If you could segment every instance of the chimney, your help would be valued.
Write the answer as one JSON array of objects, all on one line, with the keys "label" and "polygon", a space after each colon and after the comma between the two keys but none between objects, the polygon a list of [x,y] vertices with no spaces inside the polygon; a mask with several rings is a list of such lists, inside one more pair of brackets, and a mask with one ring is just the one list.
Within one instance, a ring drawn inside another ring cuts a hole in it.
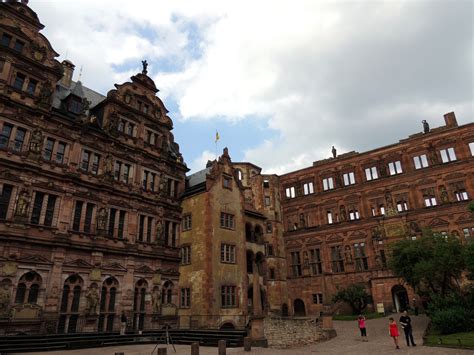
[{"label": "chimney", "polygon": [[451,113],[447,113],[444,115],[445,123],[446,127],[457,127],[458,125],[455,114],[454,112],[449,112]]},{"label": "chimney", "polygon": [[62,63],[63,68],[64,72],[63,76],[60,81],[60,84],[68,88],[71,88],[72,78],[75,66],[72,62],[68,60],[64,60]]}]

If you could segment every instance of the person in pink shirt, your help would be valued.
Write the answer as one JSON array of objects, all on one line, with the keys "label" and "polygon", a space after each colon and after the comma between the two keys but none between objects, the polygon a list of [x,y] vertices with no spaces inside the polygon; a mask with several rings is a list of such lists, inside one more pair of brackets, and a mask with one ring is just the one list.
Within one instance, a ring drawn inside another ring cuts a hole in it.
[{"label": "person in pink shirt", "polygon": [[362,339],[362,341],[367,341],[367,337],[365,321],[366,319],[361,313],[358,318],[358,324],[360,331]]}]

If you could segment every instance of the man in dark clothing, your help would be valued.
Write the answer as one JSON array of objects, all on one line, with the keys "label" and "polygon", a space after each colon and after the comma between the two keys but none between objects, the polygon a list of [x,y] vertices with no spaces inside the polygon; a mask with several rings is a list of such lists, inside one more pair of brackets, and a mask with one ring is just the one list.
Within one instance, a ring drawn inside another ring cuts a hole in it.
[{"label": "man in dark clothing", "polygon": [[121,322],[120,335],[125,335],[127,323],[127,318],[124,311],[122,311],[121,318]]},{"label": "man in dark clothing", "polygon": [[400,318],[400,323],[404,331],[406,339],[407,345],[408,346],[410,346],[410,341],[412,346],[417,346],[414,342],[412,331],[411,318],[408,316],[407,311],[404,311],[402,316]]}]

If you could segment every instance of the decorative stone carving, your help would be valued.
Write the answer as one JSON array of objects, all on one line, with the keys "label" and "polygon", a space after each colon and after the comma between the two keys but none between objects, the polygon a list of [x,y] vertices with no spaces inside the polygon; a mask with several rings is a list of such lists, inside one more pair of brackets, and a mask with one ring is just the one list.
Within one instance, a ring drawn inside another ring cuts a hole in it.
[{"label": "decorative stone carving", "polygon": [[100,281],[101,279],[101,270],[95,268],[90,271],[89,278],[92,281]]},{"label": "decorative stone carving", "polygon": [[8,315],[11,296],[10,285],[6,283],[5,283],[0,286],[0,317]]},{"label": "decorative stone carving", "polygon": [[439,189],[440,195],[440,199],[442,204],[450,203],[449,202],[449,196],[447,191],[444,185],[441,185]]},{"label": "decorative stone carving", "polygon": [[23,217],[27,217],[28,215],[28,211],[30,202],[30,198],[29,194],[27,190],[22,190],[18,199],[17,205],[16,207],[15,216]]},{"label": "decorative stone carving", "polygon": [[153,290],[151,295],[152,303],[152,309],[155,314],[159,313],[160,311],[161,296],[159,286],[156,286]]},{"label": "decorative stone carving", "polygon": [[430,127],[427,121],[426,120],[422,120],[423,127],[424,131],[425,134],[430,132]]},{"label": "decorative stone carving", "polygon": [[428,154],[429,160],[431,165],[436,165],[439,163],[438,158],[436,151],[436,150],[432,144],[430,144],[428,148]]},{"label": "decorative stone carving", "polygon": [[38,128],[36,128],[32,133],[29,146],[29,151],[35,154],[41,154],[42,150],[43,142],[43,136],[42,131]]},{"label": "decorative stone carving", "polygon": [[103,207],[99,209],[99,210],[97,213],[97,230],[101,232],[103,232],[106,230],[107,220],[108,214],[106,208]]},{"label": "decorative stone carving", "polygon": [[98,314],[98,310],[99,294],[96,288],[96,287],[91,286],[86,296],[87,303],[86,308],[86,314],[91,315],[96,315]]},{"label": "decorative stone carving", "polygon": [[351,264],[353,259],[352,256],[352,254],[350,246],[346,245],[344,251],[344,255],[346,263]]},{"label": "decorative stone carving", "polygon": [[158,220],[156,224],[156,243],[160,245],[164,245],[164,229],[163,225],[162,220]]},{"label": "decorative stone carving", "polygon": [[346,221],[347,218],[346,213],[345,207],[342,204],[339,209],[339,214],[340,220],[341,222]]},{"label": "decorative stone carving", "polygon": [[49,83],[44,82],[41,87],[38,101],[40,105],[44,106],[48,106],[50,104],[52,93],[53,95],[53,91]]},{"label": "decorative stone carving", "polygon": [[142,73],[142,74],[147,75],[147,70],[148,64],[146,60],[143,60],[142,63],[142,68],[143,66]]},{"label": "decorative stone carving", "polygon": [[15,276],[17,271],[17,263],[13,262],[5,262],[2,268],[1,275],[4,276]]},{"label": "decorative stone carving", "polygon": [[333,158],[336,158],[337,156],[337,151],[335,147],[333,145],[332,147],[332,152]]}]

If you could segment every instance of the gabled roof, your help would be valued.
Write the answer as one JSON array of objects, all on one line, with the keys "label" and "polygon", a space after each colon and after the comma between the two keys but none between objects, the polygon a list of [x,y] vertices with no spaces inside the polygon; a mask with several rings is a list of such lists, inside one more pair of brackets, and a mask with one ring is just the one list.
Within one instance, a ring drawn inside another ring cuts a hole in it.
[{"label": "gabled roof", "polygon": [[61,101],[63,100],[71,94],[75,95],[81,98],[85,98],[91,102],[90,108],[92,108],[107,98],[103,95],[86,87],[79,81],[77,82],[72,82],[70,87],[68,88],[58,83],[54,94],[53,103],[53,107],[59,109],[61,106]]}]

